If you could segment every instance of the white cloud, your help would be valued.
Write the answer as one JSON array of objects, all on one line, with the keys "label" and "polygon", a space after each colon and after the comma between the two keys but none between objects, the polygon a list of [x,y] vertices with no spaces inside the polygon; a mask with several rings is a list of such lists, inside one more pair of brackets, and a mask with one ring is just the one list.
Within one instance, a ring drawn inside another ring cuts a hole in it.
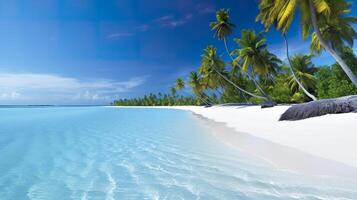
[{"label": "white cloud", "polygon": [[42,74],[24,73],[20,74],[8,73],[0,73],[0,103],[22,102],[26,104],[51,103],[69,103],[74,102],[78,103],[85,102],[101,103],[105,102],[109,102],[115,98],[119,93],[128,92],[134,88],[140,86],[146,81],[146,77],[134,77],[124,81],[102,80],[97,80],[87,81],[74,78],[48,74]]},{"label": "white cloud", "polygon": [[21,96],[21,94],[17,92],[13,91],[14,92],[5,93],[1,93],[0,96],[0,100],[10,100],[8,99],[12,100],[15,100],[20,98]]}]

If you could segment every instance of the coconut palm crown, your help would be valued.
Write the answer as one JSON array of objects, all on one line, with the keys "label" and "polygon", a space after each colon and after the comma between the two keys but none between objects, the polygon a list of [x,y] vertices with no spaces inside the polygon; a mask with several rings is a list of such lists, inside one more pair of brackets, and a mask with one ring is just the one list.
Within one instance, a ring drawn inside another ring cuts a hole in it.
[{"label": "coconut palm crown", "polygon": [[[357,33],[351,25],[357,23],[357,17],[349,17],[344,14],[349,12],[350,7],[345,8],[340,10],[335,10],[331,17],[327,18],[325,17],[321,17],[318,23],[320,28],[321,35],[328,45],[334,50],[340,53],[342,52],[345,46],[353,47],[354,40],[357,38]],[[315,31],[312,36],[310,47],[311,51],[314,53],[320,54],[323,49]]]},{"label": "coconut palm crown", "polygon": [[233,29],[235,26],[234,24],[230,22],[229,11],[229,9],[223,9],[225,8],[218,10],[216,13],[216,20],[215,22],[211,22],[210,25],[211,29],[215,31],[215,32],[214,36],[218,38],[220,40],[222,40],[226,37],[232,33]]},{"label": "coconut palm crown", "polygon": [[249,71],[250,66],[253,72],[263,77],[267,77],[269,73],[274,73],[278,69],[274,69],[278,66],[279,60],[276,56],[270,53],[267,49],[266,39],[265,39],[263,34],[261,33],[256,34],[255,31],[249,30],[243,30],[240,38],[235,40],[237,44],[238,44],[240,48],[233,51],[236,56],[235,62],[242,63],[242,67],[244,71]]},{"label": "coconut palm crown", "polygon": [[[348,45],[349,37],[347,32],[352,27],[351,20],[344,20],[340,18],[346,15],[350,12],[351,4],[344,0],[261,0],[259,6],[260,11],[256,19],[258,21],[262,21],[267,31],[273,25],[285,35],[291,25],[297,10],[300,10],[300,21],[303,39],[307,39],[310,35],[313,29],[315,32],[315,42],[317,37],[320,44],[315,44],[312,46],[314,51],[322,48],[328,52],[339,64],[343,70],[355,86],[357,88],[357,76],[352,71],[350,67],[344,61],[339,53],[335,48],[341,45],[345,45],[345,41]],[[323,29],[332,26],[329,24],[335,24],[340,27],[345,26],[350,27],[345,30],[333,31],[328,31],[323,34]],[[335,22],[333,23],[334,20],[340,21],[344,21],[344,25]],[[333,35],[328,36],[327,32],[334,32]]]},{"label": "coconut palm crown", "polygon": [[185,83],[182,78],[177,78],[176,80],[175,87],[177,90],[181,90],[185,87]]},{"label": "coconut palm crown", "polygon": [[[315,78],[313,75],[316,71],[316,69],[311,60],[312,56],[310,55],[297,54],[291,58],[291,63],[294,70],[297,78],[300,82],[307,90],[311,90],[314,89],[315,85]],[[300,90],[301,89],[297,83],[294,79],[295,78],[291,75],[289,79],[289,85],[292,91],[292,92],[296,92]]]},{"label": "coconut palm crown", "polygon": [[[261,0],[259,6],[260,13],[258,15],[256,19],[257,21],[261,21],[268,31],[273,24],[279,31],[280,29],[283,33],[287,32],[295,16],[297,11],[300,11],[301,22],[303,37],[306,38],[308,37],[312,29],[311,15],[309,7],[309,0]],[[332,7],[331,2],[336,1],[343,3],[343,0],[314,0],[313,2],[318,16],[330,16]],[[339,4],[338,2],[334,4]]]}]

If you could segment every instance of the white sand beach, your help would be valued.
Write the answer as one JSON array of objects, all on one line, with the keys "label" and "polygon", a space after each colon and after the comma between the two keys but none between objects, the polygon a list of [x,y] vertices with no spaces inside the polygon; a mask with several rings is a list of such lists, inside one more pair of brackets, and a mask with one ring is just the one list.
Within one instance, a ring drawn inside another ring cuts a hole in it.
[{"label": "white sand beach", "polygon": [[299,121],[278,121],[279,117],[289,106],[277,106],[273,108],[262,109],[258,106],[237,106],[221,107],[217,106],[209,108],[193,106],[183,106],[181,107],[168,107],[178,109],[187,110],[206,118],[214,121],[223,123],[241,133],[246,133],[256,137],[270,141],[277,144],[293,148],[311,155],[342,163],[352,167],[357,168],[357,113],[327,115]]}]

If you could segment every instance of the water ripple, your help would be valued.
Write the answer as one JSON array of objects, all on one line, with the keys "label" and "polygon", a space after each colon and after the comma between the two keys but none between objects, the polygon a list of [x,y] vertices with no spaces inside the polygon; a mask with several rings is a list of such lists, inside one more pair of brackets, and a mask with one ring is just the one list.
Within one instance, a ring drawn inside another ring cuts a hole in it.
[{"label": "water ripple", "polygon": [[73,199],[87,200],[98,199],[112,200],[117,199],[217,199],[268,200],[311,199],[357,199],[357,185],[335,185],[333,178],[320,177],[317,183],[299,175],[275,169],[263,161],[254,159],[217,141],[216,138],[207,133],[209,129],[195,123],[189,113],[183,111],[122,109],[99,107],[90,108],[49,108],[37,109],[35,113],[29,109],[20,108],[0,110],[0,116],[12,116],[0,121],[0,197],[5,200],[20,199],[52,199],[56,200]]}]

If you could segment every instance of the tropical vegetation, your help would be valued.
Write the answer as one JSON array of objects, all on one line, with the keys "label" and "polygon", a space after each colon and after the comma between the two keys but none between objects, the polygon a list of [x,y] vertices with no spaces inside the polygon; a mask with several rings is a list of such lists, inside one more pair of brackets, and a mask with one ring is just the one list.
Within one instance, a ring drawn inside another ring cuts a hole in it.
[{"label": "tropical vegetation", "polygon": [[[216,46],[209,45],[202,51],[201,63],[197,70],[189,73],[187,77],[177,79],[167,94],[150,94],[140,98],[116,100],[112,105],[131,106],[146,106],[199,105],[234,103],[261,103],[265,102],[284,103],[297,103],[357,94],[357,58],[353,50],[353,43],[357,36],[352,24],[357,23],[357,18],[349,16],[351,4],[344,0],[260,0],[257,20],[263,23],[266,32],[273,26],[282,33],[282,38],[286,45],[286,60],[281,60],[269,50],[268,42],[265,37],[265,33],[247,29],[241,31],[240,37],[232,39],[236,45],[231,51],[228,46],[227,41],[234,33],[235,26],[231,20],[229,9],[221,9],[216,12],[216,19],[210,25],[214,37],[224,42],[224,52],[228,55],[224,57]],[[303,39],[310,39],[310,53],[290,55],[289,44],[286,35],[295,17],[300,15],[301,28]],[[326,51],[336,60],[335,64],[328,66],[319,66],[312,62],[315,57],[320,56],[322,51]],[[297,11],[301,11],[299,15],[295,15]]]}]

